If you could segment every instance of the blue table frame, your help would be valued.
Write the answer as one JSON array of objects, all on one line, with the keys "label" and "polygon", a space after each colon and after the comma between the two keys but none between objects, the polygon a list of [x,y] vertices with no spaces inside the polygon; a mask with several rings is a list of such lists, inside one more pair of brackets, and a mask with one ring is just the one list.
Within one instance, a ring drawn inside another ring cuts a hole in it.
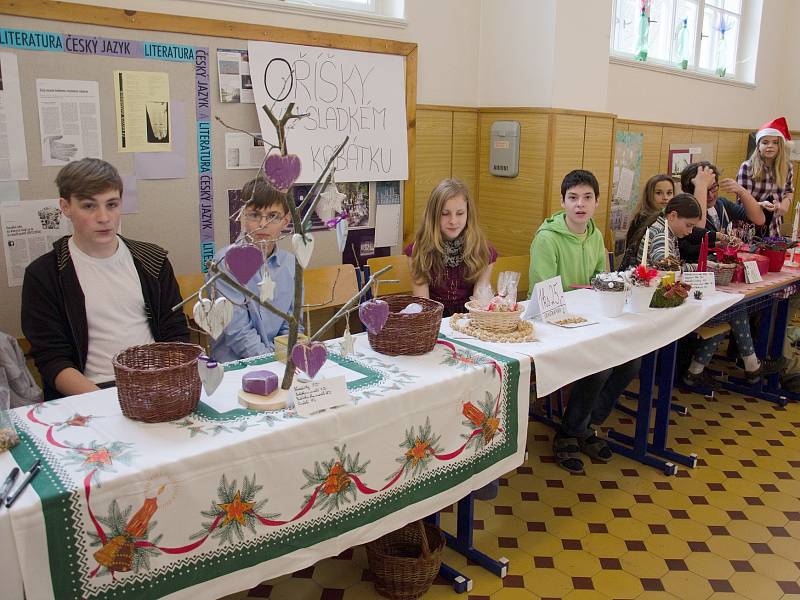
[{"label": "blue table frame", "polygon": [[[507,575],[510,562],[505,556],[496,560],[474,548],[473,542],[474,499],[472,493],[459,501],[457,505],[457,524],[456,535],[442,530],[447,545],[454,550],[498,577],[503,578]],[[442,577],[451,582],[456,593],[464,593],[472,590],[472,579],[442,562],[439,573]],[[440,513],[436,512],[425,520],[440,527]]]},{"label": "blue table frame", "polygon": [[[734,307],[762,314],[754,344],[756,353],[759,358],[770,356],[777,358],[782,356],[789,316],[789,298],[777,298],[778,294],[790,287],[798,285],[798,281],[790,281],[776,288],[771,288],[748,296]],[[722,388],[741,394],[773,402],[783,407],[791,400],[800,401],[800,395],[782,389],[780,385],[780,377],[777,373],[755,384],[748,383],[743,378],[727,375],[711,368],[710,372],[718,376]],[[713,391],[704,388],[692,387],[679,384],[682,389],[713,396]]]}]

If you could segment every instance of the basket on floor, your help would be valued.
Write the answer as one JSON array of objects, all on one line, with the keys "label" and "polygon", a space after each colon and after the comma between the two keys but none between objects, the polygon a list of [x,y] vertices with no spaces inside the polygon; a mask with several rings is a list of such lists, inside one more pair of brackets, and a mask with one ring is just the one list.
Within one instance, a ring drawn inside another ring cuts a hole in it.
[{"label": "basket on floor", "polygon": [[148,422],[165,422],[186,416],[196,408],[200,397],[201,385],[197,367],[197,359],[204,351],[199,345],[176,342],[166,342],[131,347],[113,357],[112,362],[114,368],[120,406],[124,415],[131,419]]},{"label": "basket on floor", "polygon": [[440,569],[442,550],[445,544],[444,538],[438,527],[421,521],[416,521],[366,544],[366,552],[376,591],[382,596],[396,600],[416,600],[428,591]]},{"label": "basket on floor", "polygon": [[718,263],[709,261],[708,264],[709,269],[713,271],[715,280],[715,286],[725,286],[730,285],[733,276],[736,269],[736,263]]},{"label": "basket on floor", "polygon": [[[432,350],[437,340],[443,313],[443,305],[436,301],[425,298],[408,295],[393,295],[379,298],[389,304],[390,313],[382,330],[374,334],[368,331],[368,339],[371,347],[377,352],[391,356],[406,355],[413,356],[427,353]],[[412,303],[420,304],[422,311],[418,313],[400,314],[402,310]]]},{"label": "basket on floor", "polygon": [[521,304],[518,304],[518,309],[514,311],[490,311],[479,309],[470,300],[465,306],[469,312],[470,317],[478,328],[486,331],[500,333],[507,333],[516,330],[519,324],[520,318],[525,309]]}]

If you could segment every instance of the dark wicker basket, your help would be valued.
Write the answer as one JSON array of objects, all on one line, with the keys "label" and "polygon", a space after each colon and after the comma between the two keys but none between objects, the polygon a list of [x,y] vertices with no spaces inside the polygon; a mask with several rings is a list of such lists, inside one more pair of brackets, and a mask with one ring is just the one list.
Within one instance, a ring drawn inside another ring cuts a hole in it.
[{"label": "dark wicker basket", "polygon": [[[382,330],[378,334],[368,333],[369,344],[374,350],[380,353],[393,356],[402,355],[419,355],[431,352],[437,340],[443,312],[443,304],[429,299],[408,295],[393,295],[380,298],[389,304],[390,314]],[[419,313],[411,314],[400,314],[398,313],[411,303],[416,303],[422,306],[423,310]]]},{"label": "dark wicker basket", "polygon": [[382,596],[396,600],[416,600],[428,591],[440,569],[442,550],[445,544],[444,538],[438,527],[421,521],[416,521],[367,544],[366,550],[369,567],[372,574],[376,591]]},{"label": "dark wicker basket", "polygon": [[120,406],[124,415],[131,419],[148,422],[165,422],[183,417],[191,413],[196,407],[200,398],[201,384],[197,368],[198,357],[204,352],[199,345],[176,342],[169,342],[130,347],[113,357],[112,362],[114,368]]},{"label": "dark wicker basket", "polygon": [[730,285],[736,268],[735,264],[718,263],[714,262],[714,263],[709,262],[709,268],[714,274],[716,286],[725,286]]}]

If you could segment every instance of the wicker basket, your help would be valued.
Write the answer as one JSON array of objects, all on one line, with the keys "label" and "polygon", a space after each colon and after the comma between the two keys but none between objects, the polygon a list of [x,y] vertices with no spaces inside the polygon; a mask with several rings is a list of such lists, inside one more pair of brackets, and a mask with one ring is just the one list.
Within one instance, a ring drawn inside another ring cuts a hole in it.
[{"label": "wicker basket", "polygon": [[736,269],[736,264],[710,262],[709,260],[708,267],[714,272],[715,284],[717,286],[725,286],[730,285],[733,276]]},{"label": "wicker basket", "polygon": [[[404,355],[420,355],[430,352],[434,347],[437,340],[443,313],[443,304],[429,299],[408,295],[393,295],[380,298],[389,304],[390,313],[382,330],[375,334],[368,332],[368,338],[371,348],[380,353],[393,356]],[[419,313],[407,314],[398,314],[411,303],[416,303],[422,306],[423,310]]]},{"label": "wicker basket", "polygon": [[476,308],[470,300],[465,306],[469,312],[471,318],[479,329],[492,332],[501,333],[507,333],[516,330],[521,316],[525,309],[521,305],[516,311],[487,311]]},{"label": "wicker basket", "polygon": [[367,544],[366,549],[369,567],[372,574],[376,591],[382,596],[396,600],[415,600],[427,592],[439,571],[441,564],[441,556],[445,541],[441,531],[433,525],[419,521],[409,524],[398,530],[385,535]]},{"label": "wicker basket", "polygon": [[120,406],[124,415],[131,419],[148,422],[165,422],[183,417],[191,413],[196,407],[200,398],[201,384],[197,368],[198,357],[204,352],[199,345],[176,342],[156,343],[128,348],[113,357],[112,362],[114,368]]}]

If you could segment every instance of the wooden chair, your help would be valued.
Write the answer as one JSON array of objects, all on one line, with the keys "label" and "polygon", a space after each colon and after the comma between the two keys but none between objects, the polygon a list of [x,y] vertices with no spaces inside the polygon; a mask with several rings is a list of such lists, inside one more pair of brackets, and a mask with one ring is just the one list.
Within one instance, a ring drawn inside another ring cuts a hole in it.
[{"label": "wooden chair", "polygon": [[521,276],[518,288],[517,296],[518,300],[527,299],[529,286],[529,275],[530,255],[517,255],[519,256],[498,257],[494,265],[492,273],[492,286],[496,291],[499,273],[505,271],[510,271],[519,272]]},{"label": "wooden chair", "polygon": [[[175,277],[177,281],[182,299],[185,299],[198,291],[205,281],[205,277],[203,273],[192,273],[194,274],[179,275]],[[183,305],[183,310],[190,328],[190,341],[195,335],[199,344],[209,350],[208,344],[209,340],[207,335],[198,327],[193,318],[193,309],[196,301],[190,301]]]},{"label": "wooden chair", "polygon": [[[339,308],[358,292],[359,288],[354,266],[350,264],[343,264],[303,270],[304,290],[304,304],[307,308],[303,310],[304,318],[307,309],[310,318],[312,331],[314,331],[328,320],[335,312]],[[322,337],[326,339],[337,337],[344,332],[344,319]],[[357,315],[352,315],[350,321],[352,332],[360,331],[359,322]]]},{"label": "wooden chair", "polygon": [[371,274],[387,266],[391,265],[392,269],[387,272],[383,275],[383,279],[392,279],[399,280],[399,283],[380,283],[378,290],[379,296],[383,296],[395,294],[410,294],[412,289],[412,281],[409,264],[409,258],[403,254],[394,256],[371,258],[367,262]]}]

